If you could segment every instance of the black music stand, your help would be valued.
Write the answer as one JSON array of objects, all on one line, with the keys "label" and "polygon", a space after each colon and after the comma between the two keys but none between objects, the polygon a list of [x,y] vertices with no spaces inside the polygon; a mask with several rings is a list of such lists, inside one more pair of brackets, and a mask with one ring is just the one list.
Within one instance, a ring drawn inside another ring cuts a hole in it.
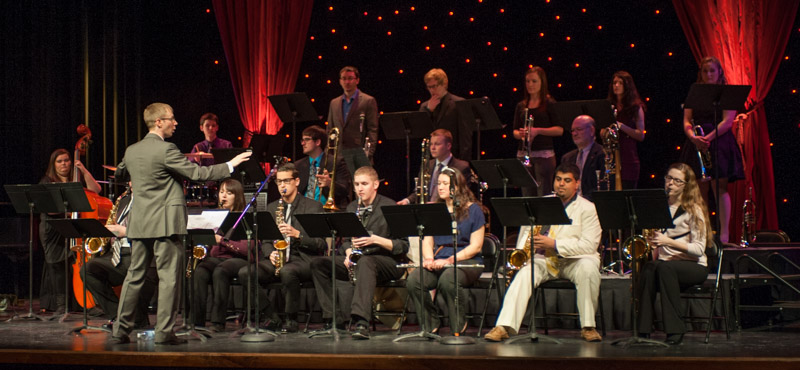
[{"label": "black music stand", "polygon": [[[491,203],[502,224],[506,226],[529,226],[532,232],[535,225],[558,225],[571,224],[572,222],[568,217],[561,199],[557,197],[523,197],[519,198],[493,198]],[[529,304],[531,311],[530,327],[527,334],[516,335],[508,340],[506,345],[524,339],[529,339],[535,343],[540,339],[544,339],[553,343],[560,344],[560,340],[544,335],[536,334],[535,315],[535,295],[533,291],[535,287],[535,250],[531,247],[530,275],[532,292],[530,298]]]},{"label": "black music stand", "polygon": [[[82,184],[78,182],[72,182],[68,183],[54,183],[42,184],[48,193],[32,193],[35,202],[44,201],[44,198],[50,197],[54,201],[57,206],[57,213],[65,213],[72,212],[72,218],[78,218],[77,212],[89,212],[93,211],[86,195]],[[69,265],[69,255],[70,245],[69,238],[65,238],[65,247],[68,251],[64,262],[65,266],[65,312],[59,320],[59,322],[64,322],[69,314],[69,285],[70,281],[69,274],[70,270]],[[54,315],[51,320],[56,318]]]},{"label": "black music stand", "polygon": [[[419,237],[419,260],[416,267],[421,269],[423,244],[424,236],[449,235],[451,231],[450,215],[444,203],[425,204],[384,206],[381,208],[393,238],[405,238],[412,235]],[[416,312],[419,319],[421,331],[403,335],[392,341],[397,342],[412,338],[419,338],[441,340],[440,336],[429,331],[435,328],[426,328],[425,323],[424,312]],[[426,293],[424,289],[424,274],[420,273],[420,297],[424,297]]]},{"label": "black music stand", "polygon": [[[259,183],[264,181],[267,178],[259,163],[259,158],[255,158],[251,157],[251,158],[241,163],[230,177],[238,180],[243,184]],[[229,161],[240,154],[248,151],[253,152],[253,149],[249,148],[215,148],[211,150],[216,164],[224,163]]]},{"label": "black music stand", "polygon": [[[714,112],[714,118],[713,122],[716,127],[719,121],[717,114],[717,110],[727,110],[744,111],[744,104],[751,89],[751,85],[727,85],[695,83],[691,86],[686,100],[683,105],[685,109],[702,110],[710,110]],[[720,184],[716,180],[715,205],[718,211],[715,220],[715,229],[719,231],[721,222],[719,212],[719,188]],[[715,144],[714,157],[714,173],[713,180],[719,179],[719,167],[718,162],[719,150],[719,146]]]},{"label": "black music stand", "polygon": [[[534,186],[538,187],[539,185],[520,161],[514,158],[509,159],[498,159],[474,161],[470,162],[475,169],[479,177],[492,189],[503,188],[503,198],[507,198],[507,190],[509,186],[516,187],[529,187]],[[506,246],[507,230],[506,225],[503,225],[503,240],[500,257],[504,264],[506,260]],[[501,292],[504,290],[506,285],[507,275],[504,270],[502,279]]]},{"label": "black music stand", "polygon": [[[481,160],[481,131],[502,129],[504,127],[491,103],[489,97],[485,97],[464,100],[455,102],[456,108],[460,116],[472,120],[475,124],[474,129],[477,133],[477,159]],[[466,160],[469,158],[463,158]]]},{"label": "black music stand", "polygon": [[[667,196],[663,189],[638,189],[640,190],[604,191],[594,193],[594,199],[602,229],[608,228],[619,229],[630,228],[631,236],[627,241],[619,245],[623,245],[632,240],[636,229],[665,229],[674,227],[669,211]],[[666,343],[638,337],[638,309],[639,305],[638,290],[638,257],[632,259],[631,285],[632,293],[632,327],[633,335],[629,338],[616,339],[611,345],[621,344],[625,347],[638,344],[649,344],[670,347]]]},{"label": "black music stand", "polygon": [[[246,327],[235,332],[233,336],[242,334],[241,341],[251,343],[274,341],[278,334],[270,330],[260,329],[260,316],[258,266],[260,253],[258,243],[253,244],[253,238],[255,234],[255,240],[269,240],[282,239],[283,236],[269,213],[265,212],[258,213],[236,212],[229,212],[219,229],[226,230],[225,237],[231,240],[248,240],[248,266],[254,269],[253,273],[248,275]],[[255,311],[254,318],[250,317],[251,311]],[[255,298],[252,297],[255,290]],[[255,319],[255,325],[252,324]]]},{"label": "black music stand", "polygon": [[268,96],[268,99],[279,118],[284,123],[291,123],[292,127],[292,159],[296,161],[296,148],[297,144],[296,135],[296,123],[301,122],[305,122],[316,121],[320,119],[310,100],[304,92]]},{"label": "black music stand", "polygon": [[410,138],[414,139],[427,137],[434,129],[429,113],[417,111],[405,111],[401,112],[386,113],[380,116],[380,126],[383,130],[385,135],[388,140],[396,140],[405,139],[406,145],[406,165],[407,187],[406,194],[411,193],[410,150]]},{"label": "black music stand", "polygon": [[[176,336],[185,336],[197,339],[204,343],[207,341],[206,337],[212,337],[210,330],[204,327],[197,327],[194,320],[193,311],[196,307],[193,307],[194,287],[194,271],[197,265],[190,267],[187,265],[186,272],[186,285],[188,285],[187,292],[189,304],[184,309],[184,324],[185,330],[177,333]],[[184,245],[191,250],[190,255],[191,257],[187,263],[190,264],[196,260],[193,251],[194,246],[203,245],[209,247],[206,253],[210,252],[210,246],[216,245],[216,240],[214,230],[210,229],[187,229],[187,244]]]},{"label": "black music stand", "polygon": [[[82,238],[84,242],[82,248],[85,248],[89,238],[95,237],[102,238],[111,238],[115,237],[114,233],[108,230],[103,223],[96,219],[58,219],[47,221],[64,237],[73,239]],[[83,325],[67,332],[66,334],[74,333],[79,335],[82,330],[96,330],[110,332],[112,330],[102,327],[89,326],[88,321],[88,313],[86,301],[87,297],[86,278],[86,267],[83,268],[82,278],[84,282],[83,287]],[[86,252],[82,252],[83,264],[85,266],[87,262]]]},{"label": "black music stand", "polygon": [[568,132],[571,128],[572,121],[578,116],[583,115],[587,115],[593,118],[597,129],[605,128],[616,122],[613,109],[613,104],[605,99],[599,99],[597,100],[584,100],[560,102],[554,103],[550,107],[552,113],[551,119],[562,127]]},{"label": "black music stand", "polygon": [[332,318],[331,329],[312,333],[308,337],[310,338],[323,335],[329,335],[333,337],[334,341],[338,341],[340,336],[340,329],[337,328],[336,320],[338,313],[336,301],[337,294],[336,285],[336,237],[364,237],[370,235],[356,215],[352,213],[348,212],[344,213],[298,214],[294,216],[307,233],[309,237],[322,238],[331,237],[331,244],[330,248],[331,252],[332,306]]},{"label": "black music stand", "polygon": [[28,184],[20,184],[18,185],[3,185],[17,214],[29,214],[29,275],[29,311],[27,315],[21,316],[15,314],[9,321],[16,319],[31,319],[44,321],[44,318],[33,313],[32,295],[33,289],[33,262],[34,214],[47,213],[56,213],[57,207],[49,196],[40,203],[35,202],[30,192],[47,192],[41,184],[26,185]]}]

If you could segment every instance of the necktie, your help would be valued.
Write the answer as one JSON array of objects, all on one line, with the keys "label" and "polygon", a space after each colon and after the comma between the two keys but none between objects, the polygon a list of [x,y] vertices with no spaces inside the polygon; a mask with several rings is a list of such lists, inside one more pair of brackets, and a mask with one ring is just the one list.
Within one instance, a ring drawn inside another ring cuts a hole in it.
[{"label": "necktie", "polygon": [[428,186],[429,200],[433,202],[439,199],[438,195],[438,191],[435,190],[438,188],[438,178],[440,173],[444,166],[444,162],[440,162],[435,168],[431,177],[431,180]]},{"label": "necktie", "polygon": [[305,196],[310,199],[316,200],[316,196],[315,191],[317,180],[316,176],[317,172],[317,164],[316,160],[312,160],[309,169],[309,176],[307,188]]},{"label": "necktie", "polygon": [[585,165],[586,156],[588,149],[583,149],[579,151],[578,166],[581,174],[582,174],[584,165]]}]

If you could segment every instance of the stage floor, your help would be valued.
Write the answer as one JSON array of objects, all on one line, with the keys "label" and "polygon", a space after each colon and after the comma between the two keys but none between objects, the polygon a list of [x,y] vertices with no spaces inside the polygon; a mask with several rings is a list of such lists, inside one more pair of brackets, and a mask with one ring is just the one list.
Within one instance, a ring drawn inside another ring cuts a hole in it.
[{"label": "stage floor", "polygon": [[[407,369],[507,369],[519,366],[554,366],[558,369],[624,369],[629,370],[686,369],[800,369],[799,325],[784,326],[781,330],[733,333],[730,340],[726,340],[724,332],[712,332],[710,344],[703,344],[704,332],[688,333],[681,345],[669,347],[636,345],[625,348],[611,344],[612,340],[629,337],[630,332],[610,331],[601,343],[585,343],[576,330],[551,330],[550,335],[561,340],[561,344],[521,341],[514,344],[488,343],[479,338],[476,345],[451,346],[419,339],[394,344],[395,332],[380,324],[370,340],[353,340],[347,334],[338,341],[327,338],[309,338],[303,333],[281,335],[270,343],[241,343],[238,337],[233,337],[234,323],[228,323],[228,332],[215,334],[205,344],[195,339],[184,345],[172,346],[156,345],[150,340],[137,341],[136,331],[131,337],[133,343],[122,345],[111,345],[110,334],[103,332],[85,332],[79,335],[65,333],[82,324],[82,315],[72,313],[66,322],[18,320],[0,323],[0,364],[16,368],[104,368],[150,367],[154,368],[197,367],[206,368]],[[404,328],[404,333],[414,332],[419,327],[409,325]],[[100,325],[105,320],[93,319],[89,324]],[[663,340],[663,334],[655,334],[654,339]],[[474,337],[476,328],[467,332]],[[321,325],[311,325],[314,330]]]}]

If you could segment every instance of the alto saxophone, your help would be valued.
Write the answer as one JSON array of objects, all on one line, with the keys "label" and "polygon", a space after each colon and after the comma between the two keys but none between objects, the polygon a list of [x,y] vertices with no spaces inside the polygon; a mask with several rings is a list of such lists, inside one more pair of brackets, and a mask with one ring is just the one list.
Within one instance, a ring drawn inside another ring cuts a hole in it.
[{"label": "alto saxophone", "polygon": [[[106,252],[106,247],[109,243],[111,238],[104,238],[94,237],[87,239],[85,246],[85,250],[89,256],[102,255]],[[131,188],[128,188],[119,196],[113,205],[109,215],[107,219],[106,226],[112,225],[116,224],[118,209],[119,204],[124,197],[129,194]]]},{"label": "alto saxophone", "polygon": [[535,225],[532,232],[528,236],[524,244],[523,249],[516,249],[509,255],[506,267],[508,271],[508,278],[507,282],[510,282],[514,275],[523,267],[527,264],[527,261],[531,259],[531,254],[533,242],[533,237],[540,235],[542,225]]},{"label": "alto saxophone", "polygon": [[[277,264],[275,266],[275,276],[279,276],[279,274],[285,263],[286,259],[286,250],[288,246],[284,235],[284,239],[274,241],[273,246],[277,251],[279,256]],[[276,222],[278,226],[285,224],[285,202],[283,199],[286,189],[283,190],[281,198],[278,201],[278,205],[275,212]]]}]

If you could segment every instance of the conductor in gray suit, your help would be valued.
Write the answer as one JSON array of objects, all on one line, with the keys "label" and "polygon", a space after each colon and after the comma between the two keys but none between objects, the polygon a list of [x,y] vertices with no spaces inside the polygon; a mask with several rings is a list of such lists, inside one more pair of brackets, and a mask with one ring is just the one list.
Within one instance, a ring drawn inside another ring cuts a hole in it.
[{"label": "conductor in gray suit", "polygon": [[129,222],[127,233],[132,245],[130,266],[124,282],[116,321],[113,327],[112,342],[118,344],[130,342],[129,335],[134,325],[133,318],[148,267],[154,256],[159,280],[157,317],[154,338],[156,344],[176,344],[185,343],[186,339],[178,338],[173,332],[180,293],[178,283],[182,275],[181,263],[184,253],[181,236],[187,234],[186,226],[188,217],[182,185],[183,178],[196,181],[219,180],[229,177],[235,167],[250,158],[250,151],[240,154],[227,163],[203,167],[188,161],[175,144],[164,141],[173,135],[178,125],[171,106],[163,103],[152,103],[144,110],[144,120],[149,131],[143,139],[127,148],[123,159],[117,171],[127,171],[133,184],[133,202],[129,214]]}]

